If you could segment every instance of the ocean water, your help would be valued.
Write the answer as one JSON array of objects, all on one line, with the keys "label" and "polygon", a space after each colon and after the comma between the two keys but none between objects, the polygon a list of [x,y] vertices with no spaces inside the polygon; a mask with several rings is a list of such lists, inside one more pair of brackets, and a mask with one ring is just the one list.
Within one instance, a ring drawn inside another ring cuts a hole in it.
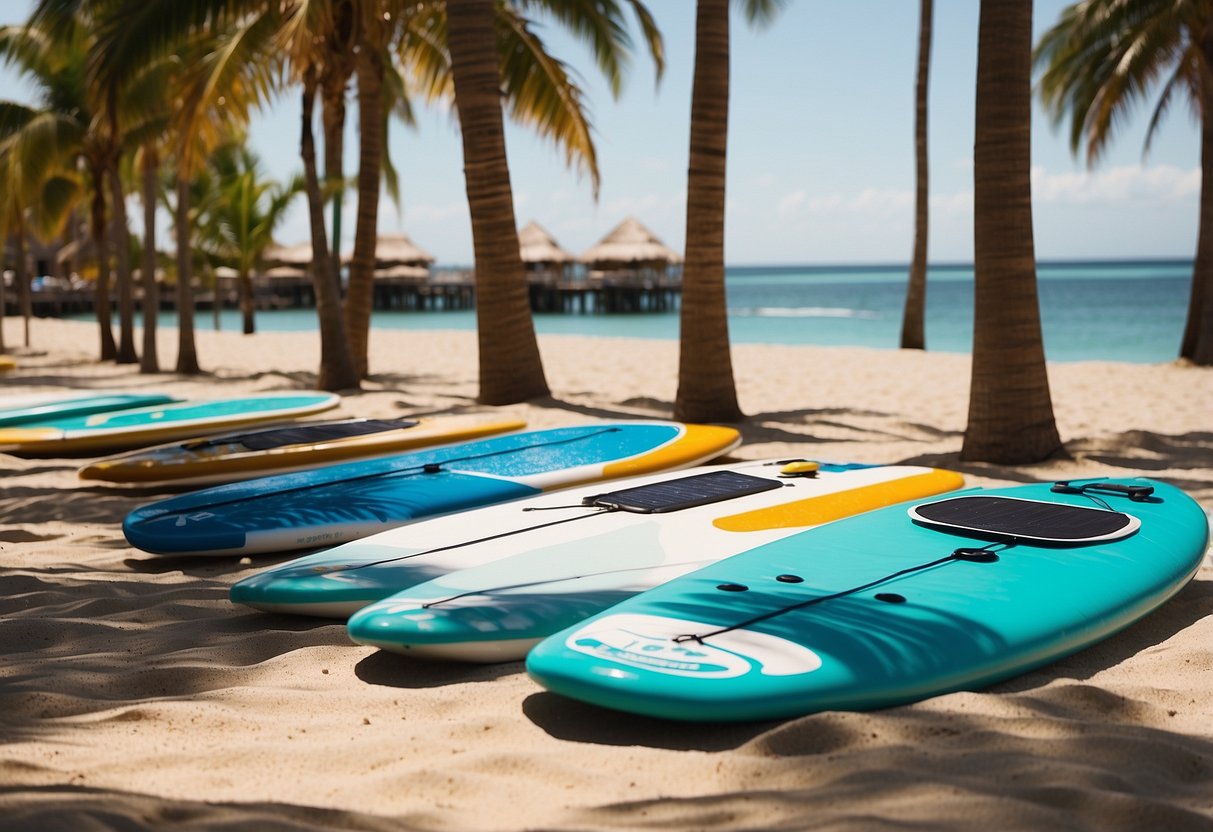
[{"label": "ocean water", "polygon": [[[1176,358],[1186,315],[1192,268],[1191,261],[1040,262],[1037,273],[1046,355],[1050,361],[1112,360],[1145,363],[1167,362]],[[861,346],[888,349],[898,348],[908,267],[897,266],[767,266],[729,267],[725,277],[731,342]],[[971,348],[973,323],[973,268],[965,265],[939,265],[928,269],[926,336],[928,350],[967,353]],[[665,339],[678,339],[679,323],[677,310],[665,313],[609,314],[536,314],[536,330],[541,333]],[[472,311],[375,312],[372,327],[400,329],[474,329],[476,317]],[[258,312],[257,327],[268,332],[316,329],[315,312],[309,309]],[[221,314],[221,329],[238,330],[238,313],[228,310]],[[211,314],[200,310],[196,324],[202,328],[211,327]],[[173,326],[172,315],[165,315],[162,323]]]}]

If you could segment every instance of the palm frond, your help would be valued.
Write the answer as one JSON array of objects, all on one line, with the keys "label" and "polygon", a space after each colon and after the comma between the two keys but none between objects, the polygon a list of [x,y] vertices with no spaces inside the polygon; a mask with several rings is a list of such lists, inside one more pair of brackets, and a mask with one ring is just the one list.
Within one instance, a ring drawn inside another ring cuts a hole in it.
[{"label": "palm frond", "polygon": [[1202,63],[1191,22],[1203,16],[1192,12],[1193,0],[1090,0],[1065,8],[1057,23],[1042,36],[1034,51],[1033,62],[1043,70],[1037,84],[1038,95],[1056,125],[1070,117],[1069,139],[1073,153],[1083,148],[1093,164],[1135,106],[1153,90],[1165,74],[1184,84],[1164,90],[1166,99],[1158,115],[1165,113],[1174,91],[1182,87],[1193,97],[1200,96],[1192,73],[1173,69],[1195,60]]},{"label": "palm frond", "polygon": [[582,91],[573,81],[565,64],[550,55],[544,44],[530,29],[525,19],[514,13],[503,13],[498,16],[499,53],[501,57],[501,78],[512,119],[529,126],[564,150],[566,164],[590,176],[594,197],[598,194],[600,180],[591,124],[586,113]]}]

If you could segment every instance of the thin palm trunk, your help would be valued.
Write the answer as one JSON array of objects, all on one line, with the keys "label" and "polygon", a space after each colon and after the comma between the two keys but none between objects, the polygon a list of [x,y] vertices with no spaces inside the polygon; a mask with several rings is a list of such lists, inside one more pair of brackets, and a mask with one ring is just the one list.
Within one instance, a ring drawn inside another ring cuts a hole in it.
[{"label": "thin palm trunk", "polygon": [[487,404],[508,404],[549,394],[535,334],[519,246],[502,120],[493,0],[447,0],[448,36],[457,109],[461,126],[465,179],[474,242],[477,326],[479,349],[480,400]]},{"label": "thin palm trunk", "polygon": [[17,259],[16,280],[18,292],[18,304],[23,320],[23,343],[26,348],[31,347],[31,334],[30,330],[32,314],[32,303],[31,278],[28,259],[27,236],[24,222],[18,222],[16,235],[17,241]]},{"label": "thin palm trunk", "polygon": [[134,305],[130,258],[130,244],[124,192],[115,158],[108,166],[107,178],[109,182],[111,195],[114,242],[116,257],[116,279],[118,290],[120,333],[116,361],[120,364],[138,362],[134,341]]},{"label": "thin palm trunk", "polygon": [[7,307],[6,288],[2,276],[0,276],[0,354],[7,353],[7,348],[4,336],[4,318],[6,317]]},{"label": "thin palm trunk", "polygon": [[928,170],[928,82],[932,36],[933,0],[920,0],[920,20],[916,85],[915,130],[916,182],[915,211],[915,228],[912,258],[903,317],[900,346],[904,349],[925,349],[925,305],[927,270],[929,203]]},{"label": "thin palm trunk", "polygon": [[180,374],[197,374],[201,371],[196,353],[194,304],[192,286],[189,177],[185,165],[179,164],[177,173],[175,222],[177,273],[178,352],[176,370]]},{"label": "thin palm trunk", "polygon": [[729,81],[729,0],[699,0],[697,8],[695,53],[687,189],[686,251],[681,304],[679,382],[674,408],[674,418],[687,421],[735,421],[743,417],[737,401],[729,341],[724,271],[725,195]]},{"label": "thin palm trunk", "polygon": [[344,1],[340,6],[331,36],[331,40],[325,63],[324,76],[319,83],[322,100],[322,120],[324,140],[324,167],[325,191],[332,201],[332,237],[331,258],[333,262],[333,273],[339,276],[341,269],[341,249],[344,197],[344,173],[343,169],[344,131],[347,112],[346,95],[354,67],[345,45],[349,43],[353,24],[353,5]]},{"label": "thin palm trunk", "polygon": [[[251,274],[248,266],[242,263],[239,269],[237,279],[239,299],[242,317],[242,332],[247,335],[255,333],[255,301]],[[220,303],[220,296],[216,279],[215,288],[215,309],[218,310]]]},{"label": "thin palm trunk", "polygon": [[144,147],[142,159],[142,190],[144,237],[144,247],[141,279],[143,294],[141,303],[143,338],[140,368],[142,373],[156,373],[160,371],[156,341],[159,305],[159,289],[156,277],[157,256],[155,228],[159,165],[158,154],[155,148],[150,144]]},{"label": "thin palm trunk", "polygon": [[[360,377],[365,378],[369,372],[368,355],[369,332],[373,297],[373,286],[383,137],[382,96],[384,68],[380,51],[364,41],[359,51],[357,66],[360,139],[360,156],[358,178],[358,195],[354,247],[345,302],[345,321],[352,359]],[[334,246],[339,247],[339,241],[334,240]]]},{"label": "thin palm trunk", "polygon": [[93,195],[91,205],[91,229],[97,262],[97,276],[95,286],[95,304],[100,333],[100,360],[111,360],[117,357],[118,349],[112,332],[112,315],[110,299],[110,290],[109,237],[106,226],[105,183],[104,170],[100,167],[93,167],[92,172]]},{"label": "thin palm trunk", "polygon": [[975,268],[975,304],[970,405],[961,458],[1006,464],[1029,463],[1044,460],[1059,450],[1060,442],[1053,414],[1043,346],[1036,282],[1030,179],[1030,129],[1031,5],[1017,0],[982,0],[979,29],[974,166]]},{"label": "thin palm trunk", "polygon": [[301,155],[303,163],[313,251],[313,277],[321,345],[321,356],[317,385],[319,389],[333,391],[359,388],[360,382],[351,357],[340,301],[339,274],[335,267],[335,262],[329,255],[325,231],[323,208],[324,201],[317,174],[315,145],[312,125],[316,86],[313,76],[309,73],[304,80],[302,108]]},{"label": "thin palm trunk", "polygon": [[[1179,356],[1199,365],[1213,365],[1213,89],[1202,81],[1201,94],[1201,164],[1202,174],[1197,247],[1186,322]],[[1207,64],[1213,67],[1213,27],[1209,28],[1202,45]]]}]

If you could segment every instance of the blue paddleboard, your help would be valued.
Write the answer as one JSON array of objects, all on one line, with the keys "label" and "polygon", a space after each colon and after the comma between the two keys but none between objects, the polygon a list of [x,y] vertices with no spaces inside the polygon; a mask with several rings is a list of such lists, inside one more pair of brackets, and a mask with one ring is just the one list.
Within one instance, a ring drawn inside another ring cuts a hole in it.
[{"label": "blue paddleboard", "polygon": [[680,720],[749,720],[790,717],[832,709],[862,710],[897,705],[952,691],[979,688],[1071,654],[1135,622],[1178,592],[1198,570],[1208,542],[1208,520],[1200,506],[1178,489],[1156,481],[1133,479],[1115,482],[1085,481],[1057,487],[1045,484],[968,491],[909,508],[903,504],[825,525],[730,558],[637,596],[543,641],[527,657],[530,676],[551,691],[609,708]]},{"label": "blue paddleboard", "polygon": [[128,541],[138,549],[163,554],[240,555],[326,547],[353,540],[425,517],[510,500],[576,484],[695,465],[728,451],[740,442],[736,429],[665,422],[609,422],[564,428],[522,432],[472,442],[245,481],[178,496],[138,508],[127,517],[122,528]]}]

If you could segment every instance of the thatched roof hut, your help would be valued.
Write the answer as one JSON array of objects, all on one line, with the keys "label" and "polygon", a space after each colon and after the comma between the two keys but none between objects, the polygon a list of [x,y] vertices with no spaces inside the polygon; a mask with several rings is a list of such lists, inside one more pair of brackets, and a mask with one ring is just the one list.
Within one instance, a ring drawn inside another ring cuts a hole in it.
[{"label": "thatched roof hut", "polygon": [[[415,245],[407,235],[406,234],[381,235],[376,238],[375,261],[376,272],[395,266],[403,265],[419,267],[428,270],[429,266],[435,262],[435,257],[431,254]],[[347,264],[354,258],[352,249],[343,254],[343,262]]]},{"label": "thatched roof hut", "polygon": [[523,262],[527,264],[559,265],[573,262],[577,259],[569,252],[560,247],[552,236],[533,219],[519,233],[520,251]]},{"label": "thatched roof hut", "polygon": [[[430,267],[435,261],[435,256],[415,245],[407,235],[406,234],[381,235],[376,238],[375,263],[373,276],[376,281],[424,281],[430,278]],[[343,253],[342,262],[348,265],[353,259],[352,249]]]},{"label": "thatched roof hut", "polygon": [[560,247],[553,237],[533,219],[519,232],[520,254],[527,273],[528,281],[532,283],[556,284],[566,277],[570,267],[575,264],[577,259],[574,255]]},{"label": "thatched roof hut", "polygon": [[592,269],[605,270],[650,268],[663,270],[670,265],[680,263],[682,259],[677,252],[667,246],[635,218],[629,217],[623,221],[597,244],[582,254],[579,259]]},{"label": "thatched roof hut", "polygon": [[268,272],[277,267],[291,267],[297,270],[305,271],[310,269],[314,260],[311,242],[306,242],[288,246],[273,244],[266,249],[261,258]]}]

